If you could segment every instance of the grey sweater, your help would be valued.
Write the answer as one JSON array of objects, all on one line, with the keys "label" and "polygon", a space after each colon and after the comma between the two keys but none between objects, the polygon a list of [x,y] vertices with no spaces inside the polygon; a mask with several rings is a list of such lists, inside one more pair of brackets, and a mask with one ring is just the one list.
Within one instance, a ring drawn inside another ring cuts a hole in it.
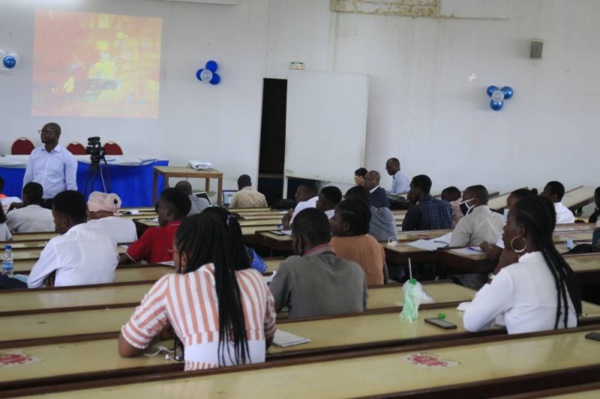
[{"label": "grey sweater", "polygon": [[270,285],[275,301],[275,307],[278,312],[284,307],[289,306],[289,318],[312,317],[363,312],[366,306],[367,292],[366,279],[363,271],[357,263],[337,257],[329,245],[323,245],[315,248],[304,256],[290,256],[282,262]]}]

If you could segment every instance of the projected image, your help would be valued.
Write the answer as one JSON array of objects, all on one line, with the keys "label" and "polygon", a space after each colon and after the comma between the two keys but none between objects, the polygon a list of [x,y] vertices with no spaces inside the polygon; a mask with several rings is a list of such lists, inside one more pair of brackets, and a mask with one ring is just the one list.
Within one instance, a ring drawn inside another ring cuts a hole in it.
[{"label": "projected image", "polygon": [[152,118],[158,117],[162,19],[145,17],[43,10],[36,10],[35,18],[32,115]]}]

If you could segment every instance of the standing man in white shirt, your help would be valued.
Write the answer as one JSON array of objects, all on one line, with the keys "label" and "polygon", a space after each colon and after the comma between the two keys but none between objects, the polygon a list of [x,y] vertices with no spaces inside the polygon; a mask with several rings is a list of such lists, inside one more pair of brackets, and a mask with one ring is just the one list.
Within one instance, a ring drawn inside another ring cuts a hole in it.
[{"label": "standing man in white shirt", "polygon": [[556,214],[556,224],[562,224],[575,223],[575,219],[574,215],[571,210],[564,206],[561,201],[565,193],[565,189],[563,184],[557,181],[549,181],[545,187],[541,195],[550,199],[553,203],[555,208]]},{"label": "standing man in white shirt", "polygon": [[111,283],[115,281],[115,271],[119,259],[116,240],[111,237],[103,228],[96,224],[87,223],[87,209],[85,200],[82,194],[76,191],[64,191],[55,196],[52,211],[55,221],[56,229],[61,235],[50,240],[43,250],[38,261],[33,267],[27,281],[28,288],[37,288],[43,286],[68,286]]},{"label": "standing man in white shirt", "polygon": [[50,209],[52,206],[52,199],[59,193],[66,190],[77,190],[76,173],[77,175],[77,161],[70,152],[59,144],[59,138],[61,133],[61,129],[59,125],[55,123],[48,123],[39,131],[41,140],[44,145],[35,149],[31,154],[29,158],[24,178],[23,185],[33,181],[42,185],[43,189],[43,199],[42,206]]},{"label": "standing man in white shirt", "polygon": [[304,183],[297,188],[295,195],[295,199],[297,203],[296,207],[290,210],[287,214],[283,216],[282,221],[283,228],[286,230],[290,230],[294,218],[298,213],[304,209],[309,208],[316,208],[316,203],[318,199],[318,191],[315,185],[311,183]]},{"label": "standing man in white shirt", "polygon": [[388,194],[400,194],[407,193],[410,189],[410,181],[406,175],[401,171],[400,162],[397,158],[391,158],[387,160],[385,168],[389,175],[393,177],[392,187]]},{"label": "standing man in white shirt", "polygon": [[7,225],[11,232],[16,233],[49,232],[55,231],[54,219],[51,210],[41,207],[41,203],[43,196],[43,188],[39,183],[31,182],[23,186],[22,195],[23,206],[17,209],[11,210],[7,215]]}]

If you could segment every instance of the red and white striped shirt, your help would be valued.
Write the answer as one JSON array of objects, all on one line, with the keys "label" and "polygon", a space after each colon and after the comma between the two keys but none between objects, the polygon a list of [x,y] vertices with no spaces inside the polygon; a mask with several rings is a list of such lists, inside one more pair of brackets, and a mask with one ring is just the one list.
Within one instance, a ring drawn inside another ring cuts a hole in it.
[{"label": "red and white striped shirt", "polygon": [[[192,370],[218,367],[219,363],[218,351],[219,331],[218,299],[215,286],[214,265],[210,263],[191,273],[167,275],[158,280],[146,295],[128,322],[122,328],[123,337],[133,346],[140,349],[145,349],[153,338],[170,322],[185,348],[185,370]],[[260,273],[253,269],[247,269],[236,272],[236,278],[240,289],[250,356],[249,363],[264,363],[266,347],[264,340],[274,338],[276,315],[273,296],[264,282]],[[223,349],[226,365],[233,365],[235,360],[227,357],[227,345]],[[231,342],[229,348],[234,349]]]}]

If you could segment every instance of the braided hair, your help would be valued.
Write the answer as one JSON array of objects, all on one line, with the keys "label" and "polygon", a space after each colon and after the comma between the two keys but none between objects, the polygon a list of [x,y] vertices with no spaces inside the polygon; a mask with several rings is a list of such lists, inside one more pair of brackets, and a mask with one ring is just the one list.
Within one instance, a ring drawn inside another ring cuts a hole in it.
[{"label": "braided hair", "polygon": [[522,224],[536,247],[540,250],[549,269],[554,279],[557,292],[557,308],[555,324],[555,330],[559,326],[561,311],[564,315],[564,325],[566,329],[568,322],[568,295],[575,309],[578,318],[582,313],[581,292],[577,278],[571,268],[555,247],[552,237],[556,223],[556,213],[552,202],[547,198],[540,196],[527,196],[519,200],[511,210],[511,214],[514,214],[517,221]]},{"label": "braided hair", "polygon": [[[225,348],[229,359],[235,359],[235,364],[245,364],[250,362],[244,314],[241,297],[241,292],[236,277],[235,271],[244,269],[249,267],[249,262],[240,239],[235,247],[239,250],[233,250],[234,246],[231,239],[231,235],[221,217],[212,212],[204,212],[184,219],[177,231],[175,239],[175,244],[179,251],[187,253],[189,257],[186,267],[181,273],[190,273],[209,263],[213,263],[215,271],[215,283],[218,302],[219,322],[219,343],[218,347],[219,365],[226,365]],[[239,229],[241,238],[241,229],[238,222],[231,217],[228,221],[229,230]],[[233,358],[228,344],[229,339],[233,341],[234,351]]]}]

